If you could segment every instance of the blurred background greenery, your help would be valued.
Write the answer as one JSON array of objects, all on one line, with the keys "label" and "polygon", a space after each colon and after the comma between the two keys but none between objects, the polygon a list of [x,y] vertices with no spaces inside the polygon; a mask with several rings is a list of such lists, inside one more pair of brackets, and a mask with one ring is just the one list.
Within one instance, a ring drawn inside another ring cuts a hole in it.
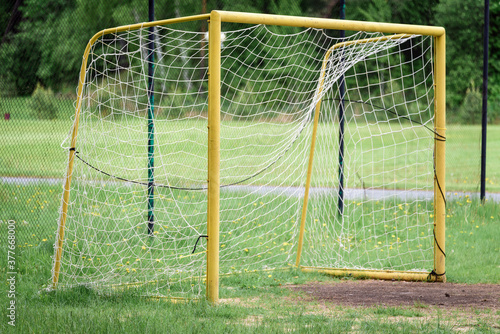
[{"label": "blurred background greenery", "polygon": [[[65,99],[73,99],[83,52],[87,42],[94,33],[105,28],[146,21],[148,16],[148,0],[9,0],[0,2],[0,26],[2,34],[0,49],[0,94],[3,112],[11,111],[11,117],[16,118],[26,113],[6,108],[24,109],[25,100],[8,101],[5,97],[21,97],[32,96],[47,106],[48,110],[42,113],[31,103],[32,116],[48,119],[58,118],[58,114],[53,104]],[[447,31],[447,88],[448,122],[477,125],[481,119],[481,103],[483,40],[483,1],[471,0],[346,0],[346,19],[444,26]],[[166,1],[156,0],[155,17],[160,19],[198,14],[215,9],[318,17],[339,18],[339,0],[274,0],[270,1],[256,0],[235,1],[229,0],[182,0]],[[494,0],[490,6],[490,15],[489,108],[488,112],[490,123],[500,123],[500,39],[494,37],[500,35],[500,2]]]},{"label": "blurred background greenery", "polygon": [[[0,186],[7,186],[5,177],[63,178],[65,172],[66,152],[59,147],[70,129],[82,56],[88,40],[97,32],[105,28],[148,21],[148,0],[5,0],[0,2],[0,146]],[[447,33],[447,119],[449,130],[447,134],[447,183],[452,190],[478,191],[480,173],[482,85],[484,0],[346,0],[346,19],[443,26]],[[198,14],[214,9],[329,18],[339,18],[340,0],[156,0],[155,11],[156,20]],[[500,183],[500,141],[500,24],[500,1],[492,1],[490,5],[489,74],[488,112],[490,127],[488,135],[487,191],[497,191]],[[7,201],[10,192],[0,189],[0,209]],[[57,175],[46,170],[61,171]],[[27,211],[25,219],[31,219]],[[0,220],[10,218],[0,216]]]}]

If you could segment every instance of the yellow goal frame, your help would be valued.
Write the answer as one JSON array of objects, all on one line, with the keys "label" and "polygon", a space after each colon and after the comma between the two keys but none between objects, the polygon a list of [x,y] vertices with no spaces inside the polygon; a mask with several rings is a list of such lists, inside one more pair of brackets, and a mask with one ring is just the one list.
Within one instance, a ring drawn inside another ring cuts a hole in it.
[{"label": "yellow goal frame", "polygon": [[[85,78],[85,70],[90,49],[98,38],[106,34],[155,26],[202,20],[208,20],[209,24],[208,109],[208,173],[207,216],[207,255],[206,298],[213,303],[217,303],[219,299],[219,209],[220,187],[220,109],[221,47],[221,26],[223,22],[233,23],[275,25],[324,29],[376,32],[405,35],[424,35],[433,36],[435,41],[434,73],[435,83],[434,107],[435,119],[434,164],[435,168],[434,189],[434,268],[430,273],[377,270],[355,270],[327,268],[300,267],[300,260],[307,204],[314,152],[315,130],[313,132],[302,215],[299,236],[296,266],[305,271],[318,271],[335,275],[345,275],[383,279],[445,281],[445,183],[445,141],[438,138],[445,138],[446,111],[445,82],[445,28],[439,27],[355,21],[262,14],[257,14],[222,11],[213,11],[208,14],[143,23],[102,30],[92,37],[85,50],[81,68],[76,107],[67,172],[63,190],[62,209],[59,223],[52,282],[52,288],[56,288],[59,278],[65,225],[69,201],[71,181],[77,136],[83,86]],[[315,124],[319,113],[315,112]],[[319,112],[321,100],[316,107]]]}]

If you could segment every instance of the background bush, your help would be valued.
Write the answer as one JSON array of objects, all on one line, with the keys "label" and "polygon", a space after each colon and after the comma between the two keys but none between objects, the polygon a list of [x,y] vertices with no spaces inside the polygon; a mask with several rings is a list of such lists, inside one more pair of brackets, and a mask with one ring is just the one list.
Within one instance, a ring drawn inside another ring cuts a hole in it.
[{"label": "background bush", "polygon": [[35,116],[39,119],[56,119],[57,117],[58,106],[53,92],[50,88],[46,89],[40,84],[38,83],[32,95],[31,99],[28,103],[28,107],[31,109]]}]

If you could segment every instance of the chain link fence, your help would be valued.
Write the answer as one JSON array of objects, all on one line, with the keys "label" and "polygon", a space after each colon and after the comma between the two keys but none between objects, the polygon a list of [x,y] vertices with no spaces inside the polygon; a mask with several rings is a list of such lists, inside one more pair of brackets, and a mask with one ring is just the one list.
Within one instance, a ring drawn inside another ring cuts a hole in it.
[{"label": "chain link fence", "polygon": [[[86,43],[94,33],[102,29],[122,24],[147,21],[148,6],[147,1],[132,1],[132,5],[120,6],[112,10],[102,1],[89,1],[89,5],[79,9],[74,2],[48,1],[47,8],[39,7],[40,15],[51,12],[46,18],[40,18],[32,13],[31,24],[26,17],[28,6],[15,7],[11,2],[5,5],[1,23],[4,33],[0,50],[0,55],[3,59],[0,82],[0,222],[14,221],[24,227],[22,231],[25,235],[20,246],[29,247],[53,242],[57,224],[62,191],[62,181],[65,176],[68,152],[60,147],[71,129],[78,78],[78,71]],[[447,131],[447,190],[452,193],[479,192],[480,183],[481,125],[458,124],[452,108],[448,117],[450,121]],[[179,0],[170,5],[157,1],[156,17],[160,19],[176,16],[190,15],[213,9],[240,10],[255,10],[252,6],[226,1],[180,5]],[[488,192],[500,192],[500,171],[495,167],[500,165],[499,129],[497,125],[489,133],[489,139],[486,187]],[[301,9],[305,6],[290,2],[287,14],[324,16],[324,10],[311,13]],[[330,13],[336,12],[339,5],[337,1],[331,1],[324,4]],[[27,24],[39,25],[40,29],[26,29]],[[68,18],[55,20],[55,16],[64,14]],[[58,72],[50,67],[58,65]]]}]

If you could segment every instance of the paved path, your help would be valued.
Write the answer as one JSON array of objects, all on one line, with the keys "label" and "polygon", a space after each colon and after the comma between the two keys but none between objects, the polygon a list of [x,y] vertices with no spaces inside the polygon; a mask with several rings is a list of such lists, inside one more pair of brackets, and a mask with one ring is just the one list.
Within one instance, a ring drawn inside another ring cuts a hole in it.
[{"label": "paved path", "polygon": [[[432,200],[434,195],[434,191],[408,191],[392,189],[362,189],[350,188],[345,190],[345,200],[351,200],[367,198],[372,199],[380,199],[397,198],[403,200],[421,199],[426,200]],[[239,185],[226,188],[222,191],[247,191],[252,193],[284,195],[303,197],[304,189],[303,187],[296,187],[288,188],[264,186],[237,186]],[[471,198],[479,198],[481,194],[470,192],[447,192],[446,196],[447,200],[459,199],[468,195]],[[310,197],[327,194],[337,196],[337,189],[327,188],[310,188]],[[487,193],[486,198],[490,201],[500,202],[500,193]]]},{"label": "paved path", "polygon": [[[345,200],[351,200],[367,198],[374,199],[385,199],[394,197],[403,200],[421,199],[430,200],[433,198],[433,191],[413,191],[395,190],[387,189],[383,190],[379,189],[356,189],[352,188],[345,191]],[[248,192],[256,194],[269,194],[302,197],[304,196],[304,187],[288,187],[256,186],[236,185],[230,187],[221,189],[222,192]],[[39,178],[17,177],[0,177],[0,183],[13,184],[19,185],[46,184],[53,185],[62,184],[63,179],[53,178]],[[459,199],[468,195],[472,198],[479,198],[479,193],[467,192],[447,192],[447,200]],[[310,192],[310,196],[322,195],[327,194],[337,195],[337,189],[327,188],[311,188]],[[500,193],[486,193],[486,198],[490,201],[500,202]]]}]

